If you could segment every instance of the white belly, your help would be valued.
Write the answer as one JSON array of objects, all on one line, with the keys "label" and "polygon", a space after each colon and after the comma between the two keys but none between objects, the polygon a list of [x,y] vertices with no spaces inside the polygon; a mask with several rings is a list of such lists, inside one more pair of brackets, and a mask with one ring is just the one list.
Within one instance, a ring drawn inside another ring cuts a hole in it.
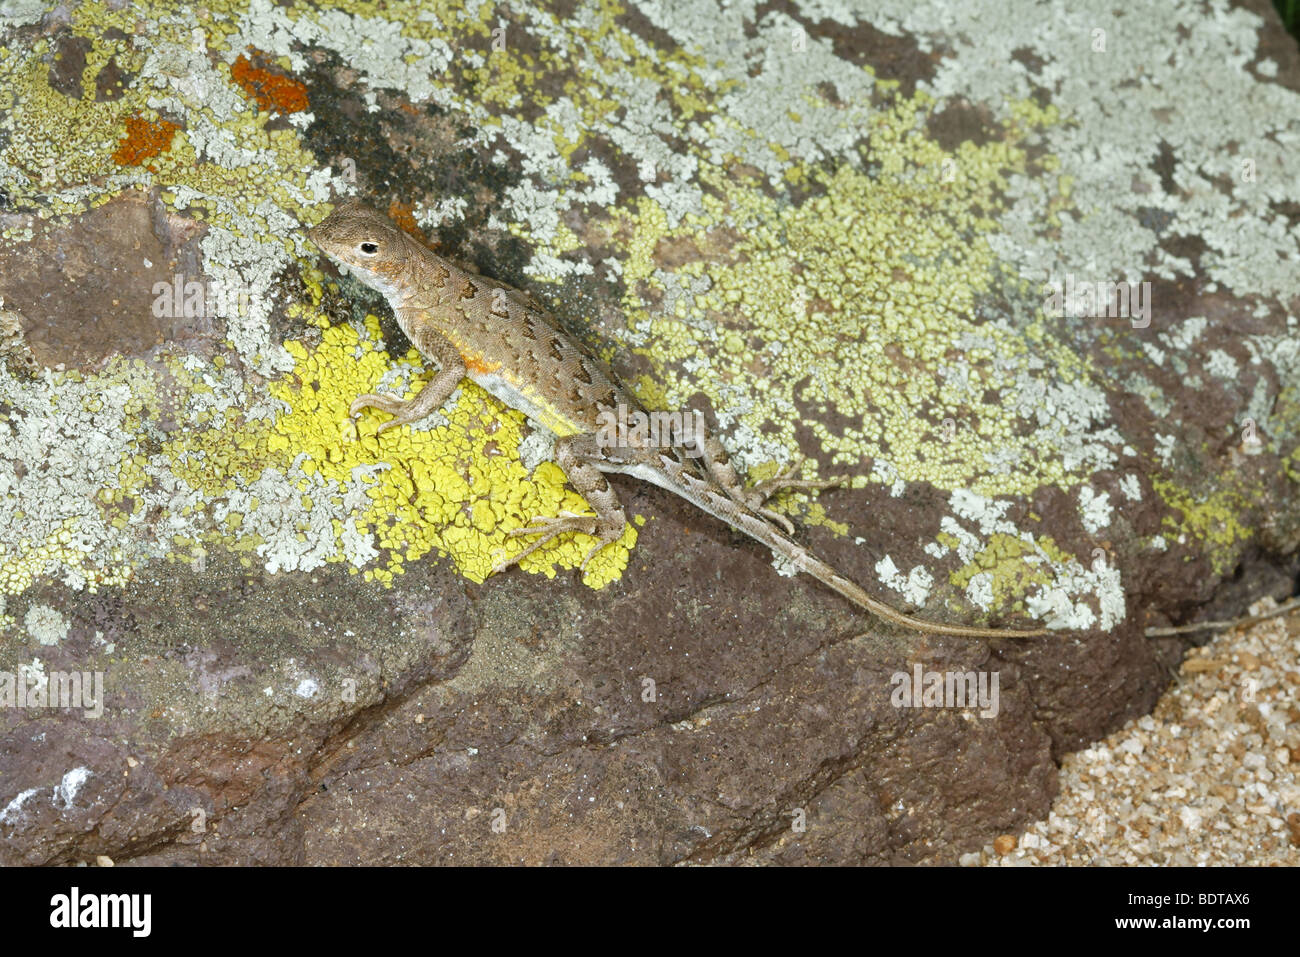
[{"label": "white belly", "polygon": [[582,431],[577,424],[541,404],[539,398],[524,391],[497,373],[493,372],[481,372],[470,370],[467,375],[470,379],[508,406],[522,412],[535,422],[559,436],[571,435]]}]

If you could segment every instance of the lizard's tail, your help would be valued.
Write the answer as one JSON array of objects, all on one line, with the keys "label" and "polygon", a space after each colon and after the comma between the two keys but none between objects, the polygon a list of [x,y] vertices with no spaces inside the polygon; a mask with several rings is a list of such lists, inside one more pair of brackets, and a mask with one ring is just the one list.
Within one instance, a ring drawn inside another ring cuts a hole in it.
[{"label": "lizard's tail", "polygon": [[1041,636],[1048,632],[1042,628],[1029,630],[984,628],[930,622],[907,615],[874,598],[854,582],[841,575],[826,563],[791,541],[794,549],[792,560],[799,569],[811,575],[853,603],[888,621],[918,630],[942,634],[972,637],[992,637],[1013,638]]},{"label": "lizard's tail", "polygon": [[715,490],[713,486],[683,468],[678,462],[665,455],[661,460],[661,470],[626,470],[645,480],[662,486],[768,547],[777,555],[787,556],[799,570],[813,577],[857,606],[893,623],[917,630],[940,634],[970,637],[1009,638],[1033,637],[1047,634],[1046,629],[1025,630],[984,628],[934,623],[907,615],[874,598],[858,585],[840,574],[832,567],[790,538],[774,525]]}]

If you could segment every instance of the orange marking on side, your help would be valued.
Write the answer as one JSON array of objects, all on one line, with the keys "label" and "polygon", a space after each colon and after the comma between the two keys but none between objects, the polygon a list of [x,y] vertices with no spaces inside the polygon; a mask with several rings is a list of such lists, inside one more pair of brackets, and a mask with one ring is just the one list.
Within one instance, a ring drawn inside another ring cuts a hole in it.
[{"label": "orange marking on side", "polygon": [[465,356],[464,361],[466,366],[469,371],[485,374],[490,374],[494,373],[501,368],[501,363],[490,364],[477,357]]}]

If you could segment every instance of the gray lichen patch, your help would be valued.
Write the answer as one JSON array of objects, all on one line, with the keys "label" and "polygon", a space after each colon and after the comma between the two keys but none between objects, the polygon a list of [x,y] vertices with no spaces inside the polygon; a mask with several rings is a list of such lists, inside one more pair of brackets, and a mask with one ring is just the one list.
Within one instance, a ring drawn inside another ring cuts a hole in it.
[{"label": "gray lichen patch", "polygon": [[25,340],[23,318],[19,313],[3,308],[3,299],[0,297],[0,361],[12,376],[19,378],[29,378],[35,375],[40,367]]},{"label": "gray lichen patch", "polygon": [[[1293,194],[1293,146],[1300,110],[1300,95],[1282,84],[1263,82],[1242,69],[1255,58],[1268,24],[1244,6],[1226,7],[1210,18],[1195,4],[1164,5],[1160,17],[1119,10],[1103,2],[1072,3],[1067,15],[1057,16],[1030,0],[997,4],[997,11],[973,5],[944,10],[889,0],[874,13],[916,39],[923,50],[942,51],[935,74],[918,85],[942,99],[959,97],[990,105],[996,116],[1041,88],[1067,121],[1042,131],[1042,145],[1058,158],[1081,209],[1061,216],[1052,231],[1015,215],[1006,218],[997,248],[1046,278],[1072,271],[1110,280],[1204,276],[1242,295],[1276,296],[1294,293],[1294,272],[1286,264],[1295,255],[1297,238],[1277,206]],[[1197,264],[1166,253],[1162,236],[1198,239],[1207,249]],[[1161,211],[1171,218],[1162,233],[1141,224],[1130,214],[1137,205]],[[1032,200],[1042,187],[1029,178],[1015,178],[1010,189],[1017,199]],[[1165,178],[1153,168],[1167,154],[1173,168]],[[1182,37],[1170,55],[1148,55],[1168,49],[1172,37]]]}]

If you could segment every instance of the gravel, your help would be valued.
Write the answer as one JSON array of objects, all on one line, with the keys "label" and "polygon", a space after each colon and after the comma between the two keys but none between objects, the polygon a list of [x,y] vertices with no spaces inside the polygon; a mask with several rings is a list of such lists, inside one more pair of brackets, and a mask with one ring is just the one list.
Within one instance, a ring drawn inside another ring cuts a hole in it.
[{"label": "gravel", "polygon": [[[1222,633],[1208,645],[1188,651],[1175,684],[1161,698],[1152,714],[1132,721],[1105,740],[1066,757],[1060,772],[1060,793],[1046,821],[1035,822],[1021,835],[1004,834],[980,851],[961,856],[962,866],[1090,865],[1300,865],[1300,614],[1293,613]],[[1261,613],[1276,605],[1265,599],[1251,613]]]}]

